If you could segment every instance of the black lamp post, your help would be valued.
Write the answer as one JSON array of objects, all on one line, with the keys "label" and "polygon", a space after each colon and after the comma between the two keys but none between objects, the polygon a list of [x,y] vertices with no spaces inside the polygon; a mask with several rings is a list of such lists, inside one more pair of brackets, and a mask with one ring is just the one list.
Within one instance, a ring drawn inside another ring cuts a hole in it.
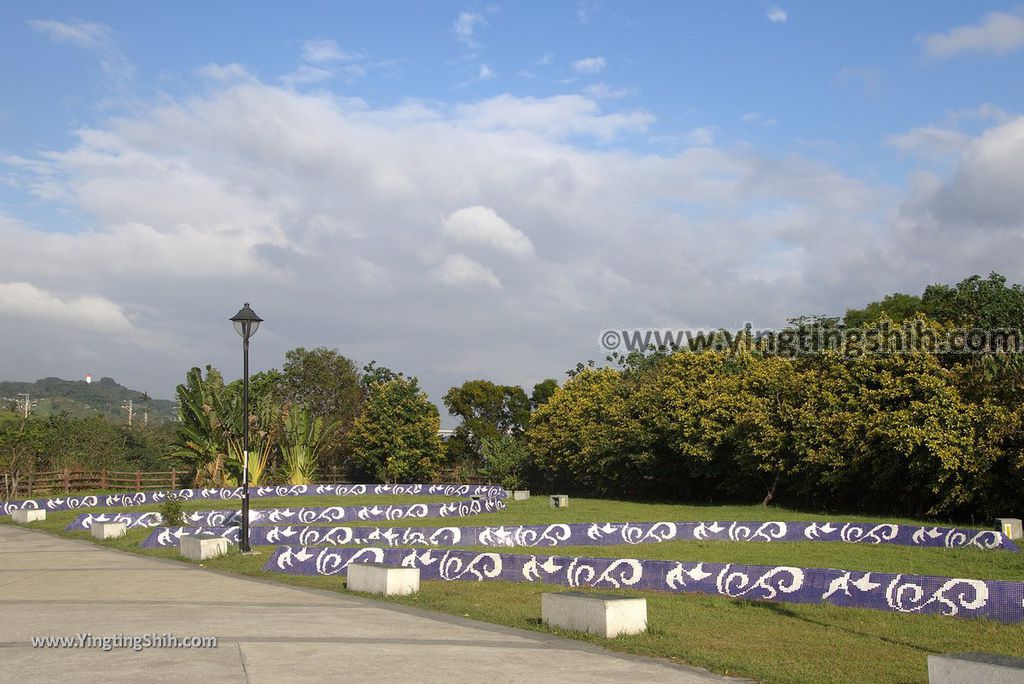
[{"label": "black lamp post", "polygon": [[249,542],[249,471],[248,467],[249,453],[248,437],[249,427],[249,415],[248,400],[249,378],[248,361],[249,339],[258,329],[262,320],[250,307],[248,302],[243,307],[231,320],[236,330],[243,340],[243,491],[241,517],[240,551],[248,553],[251,549]]}]

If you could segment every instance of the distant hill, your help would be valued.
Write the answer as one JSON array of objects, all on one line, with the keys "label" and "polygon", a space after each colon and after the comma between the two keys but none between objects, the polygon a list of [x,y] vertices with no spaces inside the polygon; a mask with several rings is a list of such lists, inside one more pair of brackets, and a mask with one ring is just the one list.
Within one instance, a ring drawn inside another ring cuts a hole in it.
[{"label": "distant hill", "polygon": [[114,422],[127,423],[127,411],[121,408],[124,401],[132,401],[135,413],[133,422],[143,424],[144,409],[148,407],[150,424],[176,421],[176,405],[174,401],[146,398],[144,393],[124,387],[111,378],[105,377],[91,383],[83,381],[71,381],[51,377],[31,382],[0,381],[0,411],[11,411],[20,394],[29,393],[33,402],[39,402],[32,410],[33,415],[46,416],[66,411],[73,416],[82,417],[99,414]]}]

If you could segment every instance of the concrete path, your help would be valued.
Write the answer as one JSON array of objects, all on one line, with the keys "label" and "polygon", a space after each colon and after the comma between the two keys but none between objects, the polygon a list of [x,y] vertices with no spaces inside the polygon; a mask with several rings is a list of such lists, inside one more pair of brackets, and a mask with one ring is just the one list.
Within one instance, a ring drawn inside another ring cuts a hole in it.
[{"label": "concrete path", "polygon": [[[243,682],[330,681],[364,682],[539,681],[562,682],[735,682],[702,671],[652,659],[619,655],[585,643],[379,602],[344,594],[290,587],[272,582],[235,577],[168,560],[143,557],[23,528],[0,525],[0,680],[15,682]],[[219,637],[216,649],[113,649],[32,648],[31,637],[81,635],[97,636],[163,634]]]}]

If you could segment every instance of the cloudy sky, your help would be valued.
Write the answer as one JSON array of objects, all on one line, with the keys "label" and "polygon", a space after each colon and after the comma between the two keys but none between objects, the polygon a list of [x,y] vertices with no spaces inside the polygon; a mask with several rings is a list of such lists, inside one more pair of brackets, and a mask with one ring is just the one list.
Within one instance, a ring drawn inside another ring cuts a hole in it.
[{"label": "cloudy sky", "polygon": [[837,314],[896,290],[919,293],[925,285],[994,270],[1023,281],[1024,171],[1024,5],[1011,2],[585,2],[449,3],[279,3],[3,3],[0,17],[0,379],[108,376],[158,397],[169,397],[189,366],[214,363],[229,376],[240,374],[240,343],[227,320],[246,300],[267,321],[251,345],[254,369],[278,366],[286,349],[324,345],[419,376],[436,402],[449,386],[477,378],[528,385],[602,356],[599,331],[619,327],[771,327],[800,314]]}]

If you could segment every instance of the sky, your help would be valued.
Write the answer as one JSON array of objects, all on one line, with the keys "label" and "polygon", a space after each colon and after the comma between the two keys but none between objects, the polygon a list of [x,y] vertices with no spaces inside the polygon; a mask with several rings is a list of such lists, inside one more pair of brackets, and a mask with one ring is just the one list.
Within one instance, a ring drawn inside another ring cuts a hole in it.
[{"label": "sky", "polygon": [[241,375],[241,344],[227,319],[247,301],[266,321],[250,345],[253,371],[280,366],[288,349],[321,345],[416,376],[435,402],[452,386],[476,378],[526,386],[606,354],[598,339],[607,328],[773,328],[798,315],[839,315],[895,291],[920,293],[926,285],[994,271],[1024,282],[1024,5],[1017,2],[609,2],[381,2],[238,3],[35,2],[0,5],[0,379],[108,377],[166,399],[189,367],[213,364],[231,378]]}]

